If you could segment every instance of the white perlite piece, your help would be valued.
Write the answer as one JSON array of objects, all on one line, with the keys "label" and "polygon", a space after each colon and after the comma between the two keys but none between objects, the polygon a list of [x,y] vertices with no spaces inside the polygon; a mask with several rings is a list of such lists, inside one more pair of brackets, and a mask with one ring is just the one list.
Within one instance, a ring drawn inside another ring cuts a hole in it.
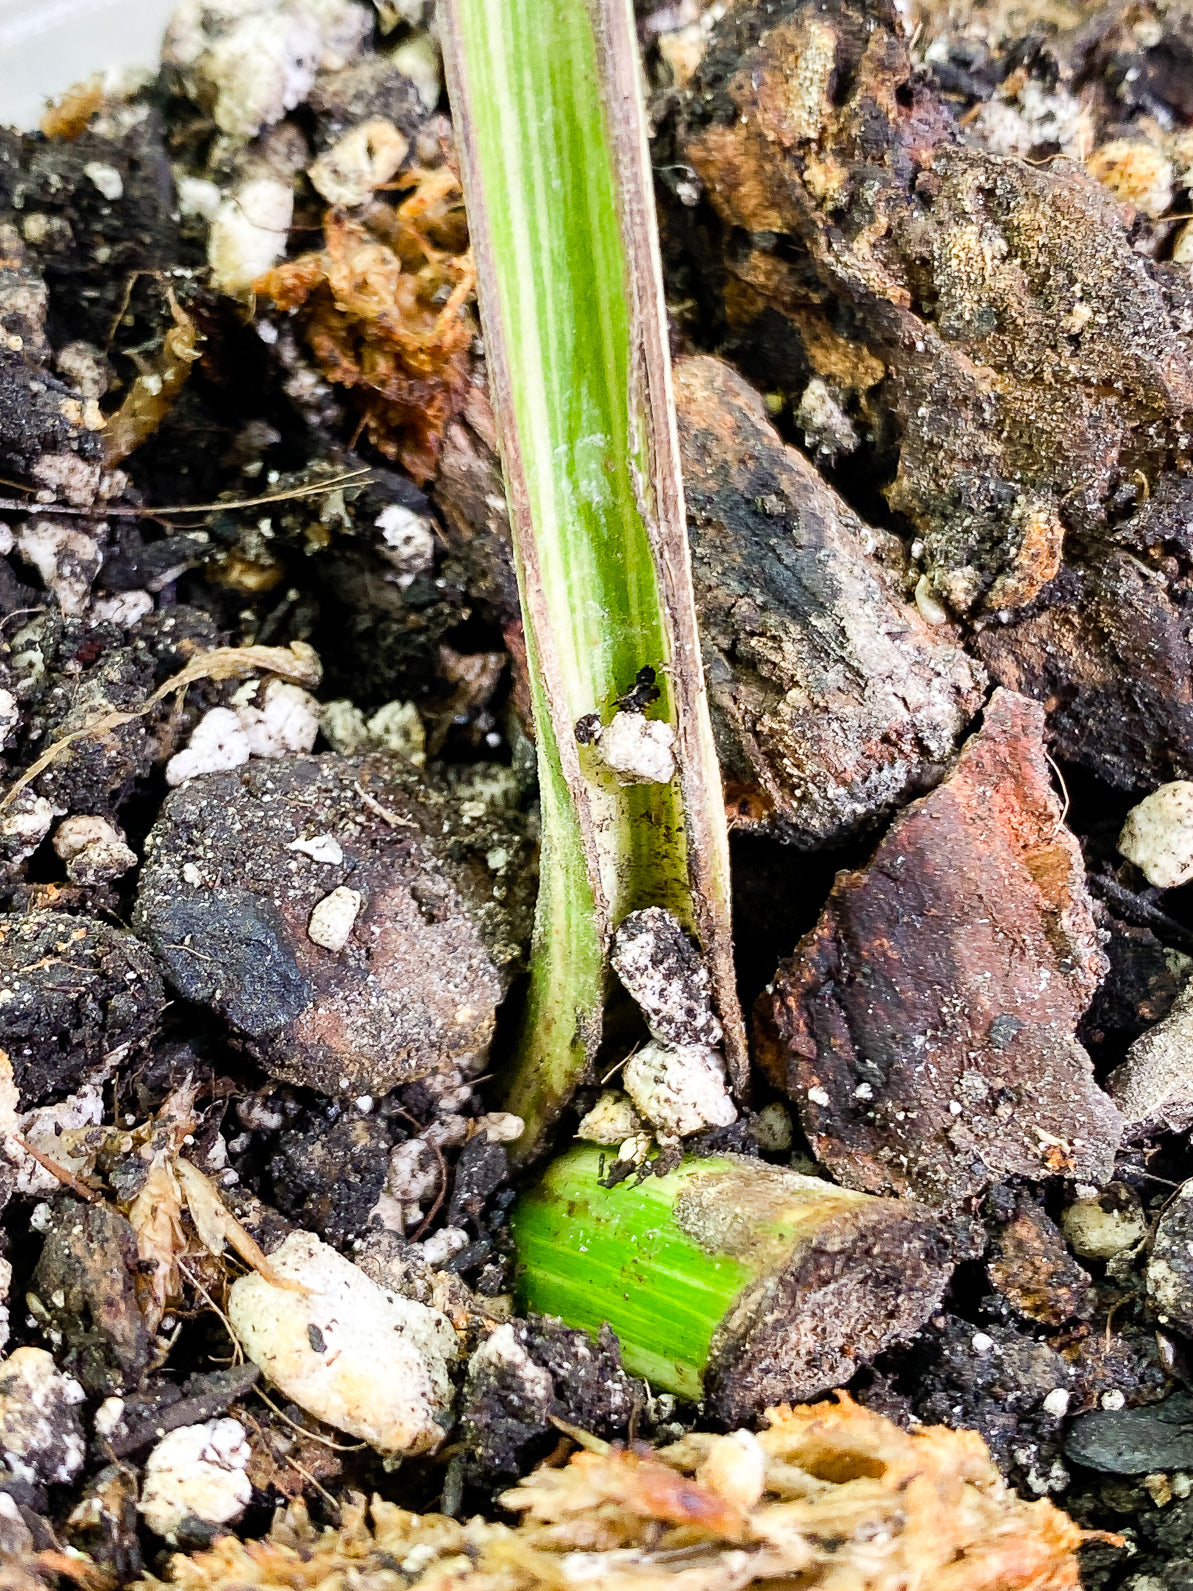
[{"label": "white perlite piece", "polygon": [[182,0],[169,26],[163,46],[163,62],[181,69],[198,97],[212,104],[213,119],[223,132],[242,139],[251,138],[302,102],[313,86],[316,70],[340,71],[357,54],[372,25],[371,11],[348,0]]},{"label": "white perlite piece", "polygon": [[637,1109],[655,1128],[664,1134],[683,1137],[711,1126],[727,1126],[736,1120],[737,1114],[726,1087],[723,1061],[716,1049],[696,1044],[673,1047],[656,1041],[648,1044],[630,1058],[623,1072],[625,1087]]},{"label": "white perlite piece", "polygon": [[607,767],[624,783],[668,783],[675,776],[676,768],[673,749],[676,734],[670,724],[660,720],[647,720],[643,714],[630,711],[618,711],[608,725],[604,727],[596,744],[599,755]]},{"label": "white perlite piece", "polygon": [[78,815],[68,816],[58,827],[53,842],[55,852],[66,864],[67,875],[71,882],[83,885],[110,881],[128,871],[137,861],[136,853],[125,843],[124,833],[109,820],[100,815]]},{"label": "white perlite piece", "polygon": [[330,834],[321,834],[310,838],[301,838],[292,842],[287,848],[305,855],[317,863],[337,866],[343,863],[343,851],[338,840]]},{"label": "white perlite piece", "polygon": [[1193,878],[1193,782],[1181,780],[1162,785],[1131,810],[1118,839],[1118,851],[1139,867],[1151,885],[1163,889],[1178,887]]},{"label": "white perlite piece", "polygon": [[1132,1043],[1123,1062],[1110,1076],[1106,1086],[1130,1127],[1138,1131],[1154,1128],[1163,1131],[1182,1132],[1193,1124],[1193,979],[1186,984],[1166,1017]]},{"label": "white perlite piece", "polygon": [[119,171],[109,164],[93,161],[84,165],[84,174],[104,198],[114,203],[122,198],[124,190],[123,180]]},{"label": "white perlite piece", "polygon": [[219,206],[211,222],[208,237],[208,260],[214,285],[231,296],[246,292],[254,280],[268,270],[285,251],[289,229],[293,215],[293,189],[289,182],[274,176],[260,176],[242,183]]},{"label": "white perlite piece", "polygon": [[248,738],[250,757],[277,758],[311,751],[318,735],[320,705],[311,694],[298,685],[274,678],[263,689],[259,708],[246,704],[237,708],[237,716]]},{"label": "white perlite piece", "polygon": [[179,786],[188,779],[204,773],[227,770],[244,764],[249,760],[250,752],[248,737],[236,713],[228,708],[218,707],[208,711],[195,727],[187,747],[170,758],[165,769],[166,783],[171,786]]},{"label": "white perlite piece", "polygon": [[339,886],[316,904],[309,917],[307,933],[312,942],[333,953],[340,953],[347,944],[363,903],[363,894],[344,886]]},{"label": "white perlite piece", "polygon": [[602,1093],[593,1107],[580,1119],[576,1134],[577,1138],[607,1146],[619,1145],[625,1140],[641,1131],[642,1121],[628,1096],[621,1091],[609,1089]]},{"label": "white perlite piece", "polygon": [[368,721],[366,727],[368,741],[379,749],[405,758],[416,766],[423,767],[426,762],[426,737],[424,725],[414,703],[396,700],[383,705]]},{"label": "white perlite piece", "polygon": [[16,550],[38,573],[46,587],[55,596],[63,615],[80,616],[87,608],[91,585],[100,568],[102,557],[98,544],[93,538],[67,525],[48,520],[29,520],[21,527],[16,538]]},{"label": "white perlite piece", "polygon": [[374,118],[353,127],[309,167],[308,174],[314,187],[329,204],[346,207],[359,206],[368,200],[375,189],[387,182],[398,171],[409,150],[408,140],[392,123],[382,118]]},{"label": "white perlite piece", "polygon": [[166,782],[174,787],[199,774],[230,769],[244,764],[252,757],[275,759],[312,750],[319,731],[320,703],[300,686],[274,678],[264,687],[259,707],[251,704],[259,681],[237,692],[235,708],[219,707],[209,710],[194,728],[188,746],[171,758],[166,765]]},{"label": "white perlite piece", "polygon": [[11,734],[20,722],[21,712],[16,699],[10,691],[0,688],[0,751],[4,748]]},{"label": "white perlite piece", "polygon": [[67,1483],[81,1470],[85,1456],[85,1439],[76,1407],[85,1400],[85,1392],[76,1380],[59,1372],[50,1353],[40,1348],[23,1345],[0,1364],[0,1457],[16,1478],[31,1483]]},{"label": "white perlite piece", "polygon": [[55,814],[53,806],[46,798],[34,795],[28,786],[21,790],[8,808],[0,816],[0,841],[4,842],[5,859],[12,863],[20,862],[31,856],[50,831]]},{"label": "white perlite piece", "polygon": [[12,1279],[12,1271],[10,1261],[0,1258],[0,1351],[7,1345],[10,1332],[10,1317],[7,1305]]},{"label": "white perlite piece", "polygon": [[415,86],[424,109],[429,113],[436,109],[443,89],[442,65],[438,41],[433,31],[429,29],[414,33],[390,52],[391,65],[411,80]]},{"label": "white perlite piece", "polygon": [[388,1454],[433,1452],[441,1446],[446,1432],[435,1418],[450,1408],[453,1392],[448,1366],[459,1350],[455,1333],[445,1314],[381,1288],[358,1268],[312,1234],[296,1230],[269,1258],[277,1272],[307,1289],[306,1293],[279,1289],[254,1272],[238,1280],[229,1291],[229,1319],[249,1358],[275,1382],[285,1396],[313,1415]]},{"label": "white perlite piece", "polygon": [[154,599],[148,590],[136,589],[99,596],[92,601],[92,614],[95,619],[111,623],[122,629],[130,629],[155,608]]},{"label": "white perlite piece", "polygon": [[210,1525],[228,1524],[238,1519],[252,1500],[252,1486],[246,1473],[250,1455],[244,1426],[234,1418],[222,1418],[170,1431],[154,1448],[148,1458],[139,1509],[150,1531],[175,1544],[179,1528],[191,1517]]},{"label": "white perlite piece", "polygon": [[430,520],[402,504],[391,503],[382,510],[374,522],[383,535],[378,551],[394,570],[396,582],[401,589],[407,589],[418,574],[432,567],[434,552],[434,534]]}]

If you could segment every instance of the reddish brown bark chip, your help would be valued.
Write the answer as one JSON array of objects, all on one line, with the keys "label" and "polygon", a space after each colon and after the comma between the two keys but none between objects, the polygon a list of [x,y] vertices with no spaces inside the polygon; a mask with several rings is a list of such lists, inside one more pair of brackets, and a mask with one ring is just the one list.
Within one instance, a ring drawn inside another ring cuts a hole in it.
[{"label": "reddish brown bark chip", "polygon": [[947,782],[905,810],[862,872],[839,874],[825,911],[755,1007],[759,1058],[772,1081],[792,1094],[817,1157],[846,1185],[874,1192],[910,1192],[936,1206],[960,1200],[1004,1176],[1061,1173],[1097,1183],[1109,1177],[1123,1125],[1117,1109],[1095,1083],[1090,1060],[1073,1035],[1104,969],[1077,843],[1063,827],[1042,747],[1043,707],[999,689]]},{"label": "reddish brown bark chip", "polygon": [[993,1249],[986,1266],[990,1284],[1018,1315],[1053,1327],[1090,1313],[1091,1278],[1069,1252],[1061,1233],[1032,1195],[1023,1190],[1014,1201],[1007,1218],[996,1230]]}]

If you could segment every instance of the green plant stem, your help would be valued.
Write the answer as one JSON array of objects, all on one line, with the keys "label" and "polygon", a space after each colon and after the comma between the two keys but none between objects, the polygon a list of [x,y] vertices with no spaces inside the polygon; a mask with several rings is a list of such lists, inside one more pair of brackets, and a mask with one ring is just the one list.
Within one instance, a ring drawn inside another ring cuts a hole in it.
[{"label": "green plant stem", "polygon": [[[507,1104],[528,1123],[518,1150],[523,1158],[537,1152],[599,1044],[607,985],[610,933],[629,911],[651,904],[666,907],[696,936],[710,961],[731,1071],[739,1087],[745,1076],[744,1032],[733,986],[725,816],[701,669],[684,520],[656,232],[631,0],[444,0],[441,34],[461,156],[488,366],[511,517],[534,708],[543,821],[542,872],[527,1015]],[[643,665],[660,671],[661,699],[651,711],[675,728],[677,776],[668,784],[623,784],[573,732],[578,720],[594,711],[607,720]]]},{"label": "green plant stem", "polygon": [[610,1154],[585,1144],[554,1160],[514,1208],[511,1227],[517,1249],[519,1306],[595,1333],[607,1321],[619,1338],[625,1366],[660,1388],[688,1398],[708,1397],[723,1418],[739,1419],[771,1402],[809,1397],[847,1380],[855,1363],[917,1329],[941,1298],[953,1265],[953,1236],[938,1219],[913,1203],[874,1197],[742,1157],[685,1158],[672,1173],[604,1188],[599,1179]]}]

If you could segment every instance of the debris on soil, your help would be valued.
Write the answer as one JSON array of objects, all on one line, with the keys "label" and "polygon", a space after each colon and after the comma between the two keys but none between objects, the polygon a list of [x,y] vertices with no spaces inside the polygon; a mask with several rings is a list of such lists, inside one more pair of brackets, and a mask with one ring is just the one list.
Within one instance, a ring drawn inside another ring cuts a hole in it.
[{"label": "debris on soil", "polygon": [[[466,1078],[484,1070],[497,1008],[520,962],[531,903],[518,815],[435,788],[391,759],[325,756],[260,762],[190,780],[170,796],[148,841],[134,920],[182,996],[225,1015],[250,1053],[273,1074],[335,1096],[375,1095],[432,1072]],[[339,846],[339,864],[315,859],[295,843],[328,836]],[[325,944],[334,927],[335,951]]]},{"label": "debris on soil", "polygon": [[905,556],[895,538],[865,526],[796,450],[784,446],[766,417],[759,396],[724,363],[706,357],[676,363],[676,397],[697,600],[713,718],[734,822],[738,827],[764,826],[807,847],[835,842],[938,781],[982,699],[985,672],[963,651],[949,627],[934,626],[906,602],[900,589]]},{"label": "debris on soil", "polygon": [[526,1591],[597,1583],[637,1591],[675,1580],[686,1584],[732,1588],[797,1578],[810,1587],[862,1586],[868,1591],[891,1591],[911,1578],[1004,1591],[1046,1586],[1058,1591],[1079,1586],[1075,1552],[1084,1534],[1045,1500],[1026,1505],[1008,1492],[977,1436],[934,1428],[905,1432],[841,1395],[839,1403],[771,1410],[757,1439],[765,1462],[760,1488],[740,1484],[751,1457],[742,1443],[730,1463],[720,1449],[727,1438],[694,1435],[653,1453],[595,1443],[561,1468],[541,1467],[503,1497],[504,1506],[520,1516],[517,1527],[412,1513],[375,1497],[367,1516],[363,1498],[354,1500],[338,1528],[314,1529],[300,1504],[279,1519],[267,1540],[245,1545],[228,1535],[208,1551],[172,1560],[169,1582],[185,1591],[313,1587],[345,1573],[387,1585],[400,1563],[403,1583],[429,1589],[444,1583],[493,1591]]},{"label": "debris on soil", "polygon": [[97,919],[44,910],[0,921],[0,1046],[7,1052],[23,1108],[107,1078],[117,1066],[139,1055],[156,1034],[167,999],[152,956],[133,935]]},{"label": "debris on soil", "polygon": [[303,334],[325,378],[350,390],[360,406],[361,423],[371,442],[384,456],[398,460],[419,485],[434,477],[445,426],[465,404],[477,327],[468,308],[474,292],[474,270],[467,242],[459,177],[448,163],[436,168],[410,170],[399,184],[413,191],[395,208],[378,204],[357,220],[333,208],[324,221],[324,248],[279,265],[253,283],[257,295],[287,312],[302,308]]},{"label": "debris on soil", "polygon": [[445,1439],[444,1419],[454,1395],[449,1368],[460,1350],[452,1324],[438,1310],[383,1290],[361,1270],[309,1233],[293,1232],[269,1259],[274,1272],[299,1287],[282,1289],[256,1274],[234,1282],[228,1296],[228,1317],[247,1354],[291,1400],[325,1423],[363,1439],[385,1454],[434,1452]]},{"label": "debris on soil", "polygon": [[1062,1173],[1097,1185],[1109,1179],[1123,1127],[1118,1111],[1094,1081],[1092,1066],[1073,1033],[1104,969],[1077,843],[1064,827],[1041,745],[1043,710],[1026,699],[1000,689],[946,782],[901,813],[864,871],[840,875],[821,919],[758,1002],[756,1017],[763,1068],[796,1104],[816,1156],[847,1185],[877,1192],[910,1192],[932,1204],[950,1205],[1011,1174],[1039,1178]]}]

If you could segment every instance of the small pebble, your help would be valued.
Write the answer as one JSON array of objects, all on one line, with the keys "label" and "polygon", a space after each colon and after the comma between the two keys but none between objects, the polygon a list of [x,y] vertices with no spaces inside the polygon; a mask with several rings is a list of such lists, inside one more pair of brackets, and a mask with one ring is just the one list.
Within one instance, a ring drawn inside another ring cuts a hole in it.
[{"label": "small pebble", "polygon": [[[389,1454],[434,1452],[447,1434],[439,1419],[451,1405],[453,1389],[448,1367],[457,1354],[457,1337],[447,1317],[437,1310],[382,1289],[361,1270],[309,1232],[294,1231],[270,1257],[270,1266],[305,1291],[281,1289],[254,1273],[236,1280],[229,1293],[228,1317],[247,1354],[278,1386],[283,1394],[311,1414]],[[311,1346],[310,1326],[318,1327],[326,1351],[317,1354]]]},{"label": "small pebble", "polygon": [[340,885],[317,904],[311,912],[307,932],[312,942],[333,953],[340,953],[347,944],[363,903],[363,894]]},{"label": "small pebble", "polygon": [[672,1046],[653,1041],[631,1056],[622,1074],[625,1088],[639,1113],[658,1130],[681,1138],[707,1127],[729,1125],[738,1118],[726,1086],[723,1060],[717,1051],[703,1044]]},{"label": "small pebble", "polygon": [[1131,810],[1118,839],[1118,851],[1139,867],[1151,885],[1161,889],[1178,887],[1193,878],[1193,781],[1178,780],[1161,786]]},{"label": "small pebble", "polygon": [[642,1122],[629,1097],[621,1091],[610,1089],[601,1094],[592,1108],[580,1119],[576,1134],[578,1138],[599,1144],[611,1146],[620,1144],[641,1130]]},{"label": "small pebble", "polygon": [[287,849],[299,852],[319,863],[338,866],[343,863],[343,851],[338,841],[330,834],[321,834],[309,839],[301,838],[291,843]]}]

